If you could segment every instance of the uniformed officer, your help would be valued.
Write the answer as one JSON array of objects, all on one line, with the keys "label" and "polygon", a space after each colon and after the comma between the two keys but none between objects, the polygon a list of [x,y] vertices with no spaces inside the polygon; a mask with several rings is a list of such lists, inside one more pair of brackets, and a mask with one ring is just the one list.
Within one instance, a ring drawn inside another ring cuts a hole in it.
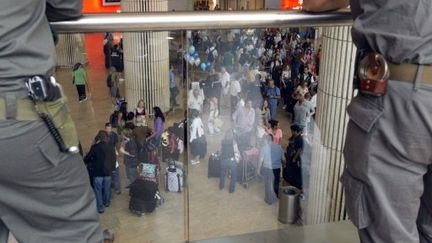
[{"label": "uniformed officer", "polygon": [[[346,167],[341,181],[345,188],[346,210],[351,220],[358,227],[361,242],[384,242],[401,243],[432,242],[432,101],[432,1],[412,0],[351,0],[351,8],[354,19],[352,30],[353,41],[358,48],[360,61],[357,67],[359,94],[352,101],[347,110],[350,117],[344,152]],[[348,6],[348,0],[304,0],[304,8],[308,11],[326,11]]]},{"label": "uniformed officer", "polygon": [[[31,243],[76,242],[103,242],[103,236],[98,219],[94,194],[90,188],[87,172],[79,154],[75,153],[77,144],[76,132],[66,106],[52,75],[56,64],[54,45],[48,22],[71,19],[81,16],[82,0],[0,0],[0,196],[0,243],[7,243],[9,231],[14,234],[19,242]],[[25,87],[27,81],[34,95],[31,101],[28,96],[30,88]],[[61,135],[52,132],[55,125]],[[42,112],[52,123],[42,118]]]}]

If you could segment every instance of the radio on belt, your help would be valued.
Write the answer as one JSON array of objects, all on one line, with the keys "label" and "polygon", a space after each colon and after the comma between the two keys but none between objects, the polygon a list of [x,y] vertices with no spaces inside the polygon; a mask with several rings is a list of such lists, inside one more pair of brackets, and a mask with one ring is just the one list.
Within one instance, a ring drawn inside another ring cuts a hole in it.
[{"label": "radio on belt", "polygon": [[360,82],[359,91],[364,94],[375,96],[381,96],[385,94],[387,89],[388,81],[390,74],[389,68],[386,60],[381,54],[377,53],[370,53],[363,58],[360,62],[358,68],[358,75]]}]

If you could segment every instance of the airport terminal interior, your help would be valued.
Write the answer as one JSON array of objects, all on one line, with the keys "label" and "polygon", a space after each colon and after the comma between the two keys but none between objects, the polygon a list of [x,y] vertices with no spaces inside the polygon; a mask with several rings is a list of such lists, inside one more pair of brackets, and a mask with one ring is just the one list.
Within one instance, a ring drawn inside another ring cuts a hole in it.
[{"label": "airport terminal interior", "polygon": [[[346,118],[343,111],[352,95],[348,91],[350,70],[343,76],[331,74],[336,63],[352,58],[353,51],[349,41],[349,27],[310,28],[282,28],[120,33],[60,34],[57,46],[58,66],[55,75],[68,98],[70,111],[77,128],[84,158],[91,149],[98,131],[106,129],[106,123],[111,123],[113,131],[119,134],[118,148],[126,146],[125,130],[143,126],[155,131],[153,106],[160,107],[165,117],[163,139],[146,160],[136,163],[155,164],[157,172],[153,178],[158,188],[156,208],[144,213],[130,210],[130,176],[125,164],[125,153],[119,152],[118,158],[120,186],[112,186],[112,201],[99,215],[103,228],[114,230],[115,242],[126,243],[155,242],[260,242],[344,243],[358,242],[356,230],[348,220],[344,210],[342,189],[338,180],[343,168],[342,148],[344,126]],[[285,152],[299,152],[296,171],[286,176],[284,170],[286,164],[280,163],[279,198],[268,199],[267,194],[275,196],[275,190],[266,188],[268,178],[275,178],[259,170],[264,143],[271,143],[282,149],[280,161],[292,158]],[[233,167],[226,170],[214,169],[215,158],[220,157],[222,142],[227,134],[234,136],[240,156]],[[81,63],[86,74],[85,95],[78,93],[73,80],[76,63]],[[182,174],[173,191],[167,176],[175,161]],[[145,121],[127,117],[129,112],[135,114],[140,99],[144,101]],[[343,89],[332,85],[333,80],[346,80]],[[301,148],[295,146],[296,135],[302,138]],[[220,184],[220,170],[225,178],[224,188]],[[190,141],[205,136],[205,143]],[[303,114],[297,105],[305,106]],[[236,1],[239,8],[244,1]],[[334,41],[337,34],[342,40]],[[10,243],[16,242],[11,235]],[[198,1],[194,7],[201,8]]]}]

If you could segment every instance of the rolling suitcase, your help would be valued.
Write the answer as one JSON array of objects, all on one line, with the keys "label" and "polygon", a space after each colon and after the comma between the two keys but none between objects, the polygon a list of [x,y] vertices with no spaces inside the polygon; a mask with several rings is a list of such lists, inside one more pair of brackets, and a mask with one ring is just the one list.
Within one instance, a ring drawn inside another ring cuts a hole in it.
[{"label": "rolling suitcase", "polygon": [[169,166],[166,168],[165,179],[165,187],[166,191],[171,192],[180,192],[182,191],[183,183],[183,170],[176,165],[175,162],[171,162]]},{"label": "rolling suitcase", "polygon": [[130,197],[129,206],[130,211],[138,215],[142,215],[145,213],[150,213],[154,211],[158,203],[158,199],[156,195],[157,195],[158,189],[157,183],[153,181],[141,179],[138,179],[130,185],[130,189],[129,193]]},{"label": "rolling suitcase", "polygon": [[211,154],[208,161],[208,178],[213,177],[220,177],[221,167],[221,162],[220,153],[218,152]]}]

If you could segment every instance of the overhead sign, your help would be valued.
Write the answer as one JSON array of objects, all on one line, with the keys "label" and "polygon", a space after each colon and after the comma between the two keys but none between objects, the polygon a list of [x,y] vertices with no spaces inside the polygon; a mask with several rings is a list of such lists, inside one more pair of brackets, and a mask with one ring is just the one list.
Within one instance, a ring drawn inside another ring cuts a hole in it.
[{"label": "overhead sign", "polygon": [[301,7],[303,0],[282,0],[281,3],[281,8],[284,9],[301,9]]}]

